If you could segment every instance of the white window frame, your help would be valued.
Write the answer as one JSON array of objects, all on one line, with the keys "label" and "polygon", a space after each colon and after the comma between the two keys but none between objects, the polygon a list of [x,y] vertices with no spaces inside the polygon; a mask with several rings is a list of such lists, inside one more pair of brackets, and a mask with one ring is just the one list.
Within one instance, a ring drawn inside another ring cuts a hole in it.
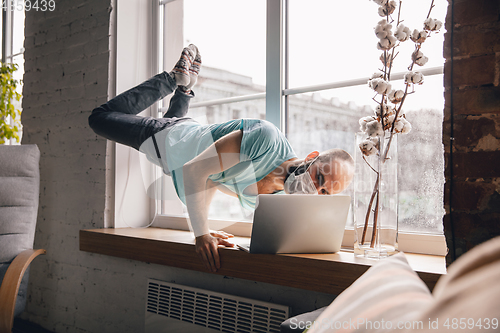
[{"label": "white window frame", "polygon": [[[266,92],[262,93],[200,102],[191,104],[191,108],[208,106],[260,99],[266,99],[266,119],[286,133],[286,119],[287,97],[292,95],[319,91],[324,90],[362,85],[366,84],[368,77],[350,80],[290,89],[288,86],[287,53],[285,40],[287,32],[287,0],[267,0],[266,73]],[[153,25],[158,33],[152,33],[153,39],[157,44],[150,49],[158,51],[156,55],[152,55],[151,69],[156,67],[152,74],[162,70],[163,64],[167,64],[175,60],[178,54],[170,54],[163,49],[163,43],[168,43],[170,49],[182,49],[183,38],[182,34],[183,0],[153,0]],[[447,249],[444,235],[404,232],[399,232],[399,250],[406,252],[440,255],[446,255]],[[144,226],[153,220],[152,225],[156,227],[189,230],[188,220],[185,216],[165,215],[158,215],[159,200],[150,200],[151,205],[149,209],[144,209],[146,220],[140,224]],[[216,220],[209,221],[211,229],[222,229],[233,234],[243,236],[251,236],[251,222]],[[353,247],[354,239],[354,230],[347,228],[344,235],[343,247],[348,249]],[[433,67],[421,71],[427,76],[443,74],[443,67]],[[157,106],[148,112],[151,116],[165,109]],[[403,78],[404,73],[396,73],[391,76],[395,80]],[[166,36],[164,41],[159,39],[161,35]],[[115,222],[115,227],[124,225]],[[123,193],[123,187],[116,194]],[[156,177],[154,171],[150,177]],[[165,27],[162,22],[169,22]],[[161,171],[157,167],[156,174]]]},{"label": "white window frame", "polygon": [[[2,29],[2,52],[1,59],[2,63],[10,64],[13,63],[13,58],[23,54],[23,61],[24,59],[24,53],[25,49],[23,48],[16,50],[13,49],[14,31],[14,14],[17,9],[14,2],[10,1],[6,1],[5,6],[6,10],[2,10]],[[3,144],[8,145],[18,145],[21,144],[14,139],[10,139]],[[14,102],[19,104],[19,108],[21,108],[21,103],[16,101]],[[15,124],[12,119],[10,119],[11,125]],[[18,88],[22,90],[22,86]],[[20,93],[22,92],[18,91]]]}]

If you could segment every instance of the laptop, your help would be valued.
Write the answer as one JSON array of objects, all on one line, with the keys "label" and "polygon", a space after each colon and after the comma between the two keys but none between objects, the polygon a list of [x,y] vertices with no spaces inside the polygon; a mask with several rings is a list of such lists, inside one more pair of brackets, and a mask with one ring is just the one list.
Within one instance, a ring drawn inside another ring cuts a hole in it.
[{"label": "laptop", "polygon": [[305,194],[283,195],[262,194],[258,196],[254,215],[251,239],[248,244],[237,244],[239,249],[252,253],[266,253],[270,254],[283,253],[332,253],[340,250],[351,201],[351,197],[347,195],[309,195]]}]

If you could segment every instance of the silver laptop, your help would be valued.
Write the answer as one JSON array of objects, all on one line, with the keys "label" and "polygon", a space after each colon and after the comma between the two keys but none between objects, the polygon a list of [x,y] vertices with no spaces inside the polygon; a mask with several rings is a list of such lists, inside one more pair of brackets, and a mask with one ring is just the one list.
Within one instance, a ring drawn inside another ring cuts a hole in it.
[{"label": "silver laptop", "polygon": [[255,210],[250,244],[237,244],[239,248],[251,253],[266,253],[270,254],[283,253],[330,253],[340,251],[342,240],[347,219],[351,200],[350,196],[344,195],[282,195],[262,194],[257,197],[257,205]]}]

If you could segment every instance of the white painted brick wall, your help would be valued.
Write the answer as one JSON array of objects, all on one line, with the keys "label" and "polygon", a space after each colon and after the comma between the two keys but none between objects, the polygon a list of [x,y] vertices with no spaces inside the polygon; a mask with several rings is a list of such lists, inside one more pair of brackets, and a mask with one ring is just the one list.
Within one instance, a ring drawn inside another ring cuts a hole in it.
[{"label": "white painted brick wall", "polygon": [[37,258],[32,265],[27,309],[22,316],[54,332],[101,333],[143,332],[146,278],[154,278],[202,288],[291,305],[298,313],[329,303],[332,297],[327,295],[167,267],[80,252],[78,242],[79,229],[103,227],[104,222],[106,141],[94,134],[87,124],[87,119],[92,109],[107,100],[108,77],[110,0],[56,0],[56,11],[43,13],[30,11],[26,13],[25,68],[22,122],[24,126],[23,143],[36,143],[41,150],[41,190],[39,214],[34,247],[47,249],[47,255]]}]

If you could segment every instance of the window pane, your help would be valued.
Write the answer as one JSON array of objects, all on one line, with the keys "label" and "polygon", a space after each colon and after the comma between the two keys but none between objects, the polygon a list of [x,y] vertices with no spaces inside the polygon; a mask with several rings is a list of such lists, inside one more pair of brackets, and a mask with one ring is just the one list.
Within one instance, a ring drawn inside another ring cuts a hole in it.
[{"label": "window pane", "polygon": [[[290,88],[368,77],[382,66],[379,58],[382,51],[378,50],[376,46],[378,40],[373,32],[376,24],[382,19],[377,12],[378,7],[373,1],[363,0],[340,1],[322,0],[289,0],[289,66]],[[401,17],[411,30],[423,28],[423,22],[427,15],[431,1],[409,0],[403,2],[401,9]],[[425,68],[443,65],[442,49],[444,32],[443,27],[441,32],[432,36],[423,44],[422,51],[430,59]],[[399,53],[394,64],[393,73],[406,71],[411,62],[410,56],[413,49],[411,41],[406,41],[396,49]],[[448,2],[443,0],[438,0],[435,4],[431,17],[439,19],[444,23]],[[392,16],[397,21],[397,10]],[[393,22],[394,28],[397,22]]]},{"label": "window pane", "polygon": [[14,10],[13,13],[14,15],[13,20],[14,18],[13,27],[13,39],[12,43],[13,47],[13,54],[17,54],[17,53],[21,52],[24,46],[24,29],[25,13],[24,11]]},{"label": "window pane", "polygon": [[[367,77],[381,68],[382,64],[379,58],[382,52],[375,47],[378,40],[373,31],[374,26],[382,19],[377,12],[377,5],[371,1],[361,0],[345,1],[313,0],[307,1],[289,0],[289,88],[328,83]],[[414,128],[410,134],[400,136],[399,144],[400,186],[400,229],[406,231],[442,232],[444,169],[442,145],[442,112],[444,104],[443,75],[426,76],[424,85],[415,87],[416,94],[408,96],[403,109]],[[354,149],[354,133],[359,130],[358,119],[363,116],[371,115],[376,104],[372,99],[375,93],[364,85],[293,96],[289,96],[288,136],[297,153],[303,157],[312,150],[323,150],[338,147],[352,153]],[[422,29],[431,1],[408,1],[402,3],[401,18],[410,29]],[[433,34],[423,45],[422,52],[430,59],[424,68],[443,66],[443,30],[437,34]],[[395,50],[399,53],[395,59],[393,73],[406,71],[411,62],[411,54],[414,49],[411,41],[407,41]],[[444,22],[448,2],[436,1],[431,16]],[[404,89],[403,81],[392,81],[393,88]],[[397,21],[397,10],[391,17]]]},{"label": "window pane", "polygon": [[266,0],[249,0],[245,1],[223,0],[184,0],[184,36],[185,44],[193,43],[199,47],[203,62],[202,73],[210,68],[216,68],[230,73],[219,72],[221,80],[231,81],[233,72],[245,76],[257,84],[261,85],[260,90],[264,91],[265,79],[266,21]]},{"label": "window pane", "polygon": [[[409,135],[399,135],[399,160],[400,230],[442,233],[444,170],[442,135],[442,116],[443,99],[442,74],[426,78],[426,83],[417,89],[421,90],[425,85],[428,91],[419,91],[414,95],[409,95],[404,111],[413,128]],[[318,93],[289,96],[289,132],[288,137],[298,156],[303,157],[313,150],[323,151],[332,148],[341,148],[353,155],[355,147],[353,134],[359,131],[358,118],[374,114],[370,105],[359,105],[358,101],[369,103],[372,94],[369,88],[362,86],[329,90]],[[352,195],[352,185],[347,189],[346,194]],[[394,84],[403,84],[395,80]]]},{"label": "window pane", "polygon": [[[184,0],[184,12],[183,35],[184,45],[192,43],[198,47],[202,56],[202,66],[197,84],[194,88],[195,97],[192,101],[188,116],[203,124],[220,123],[234,119],[247,118],[265,119],[265,98],[241,102],[220,104],[208,106],[196,106],[196,103],[236,96],[242,96],[265,92],[266,62],[266,0],[237,1],[231,0]],[[243,209],[237,198],[217,191],[210,206],[209,219],[240,220],[252,220],[254,212]],[[176,196],[170,177],[166,177],[163,197],[169,199],[162,202],[162,214],[187,216],[187,209]]]}]

